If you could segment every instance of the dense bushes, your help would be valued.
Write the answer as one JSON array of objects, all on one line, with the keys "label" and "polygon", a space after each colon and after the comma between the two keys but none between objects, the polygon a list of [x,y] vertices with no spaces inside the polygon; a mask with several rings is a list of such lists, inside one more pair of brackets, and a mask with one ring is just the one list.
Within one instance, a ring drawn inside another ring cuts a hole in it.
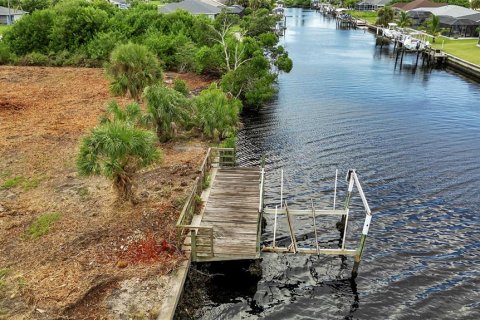
[{"label": "dense bushes", "polygon": [[[242,19],[236,15],[220,14],[214,22],[206,17],[191,15],[183,10],[168,14],[159,14],[155,6],[135,2],[129,10],[121,10],[103,0],[59,0],[57,4],[42,10],[45,6],[42,1],[32,13],[24,17],[5,33],[4,38],[0,43],[0,63],[17,63],[31,65],[41,65],[62,66],[67,65],[90,66],[101,66],[110,59],[123,61],[117,61],[108,65],[107,69],[113,81],[112,91],[121,94],[128,92],[133,98],[137,99],[145,86],[155,83],[160,77],[151,70],[159,68],[181,72],[196,72],[221,78],[221,88],[242,100],[246,106],[259,107],[275,94],[276,71],[291,71],[292,63],[286,52],[278,53],[278,38],[272,31],[278,18],[265,9],[262,1],[251,2],[246,16]],[[138,67],[129,68],[130,63],[139,64],[126,53],[124,57],[114,48],[119,47],[133,49],[134,44],[149,54],[147,70],[140,72]],[[141,75],[134,79],[136,72]]]},{"label": "dense bushes", "polygon": [[241,109],[241,102],[237,99],[227,97],[214,83],[206,90],[202,91],[198,97],[194,98],[195,114],[195,123],[197,127],[201,129],[204,134],[208,137],[217,140],[233,136],[235,127],[238,121],[239,113]]}]

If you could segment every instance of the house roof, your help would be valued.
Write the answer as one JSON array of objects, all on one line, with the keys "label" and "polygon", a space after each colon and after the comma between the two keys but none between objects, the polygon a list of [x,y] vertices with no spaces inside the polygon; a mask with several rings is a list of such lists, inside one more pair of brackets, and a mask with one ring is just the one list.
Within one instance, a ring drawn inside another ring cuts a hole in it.
[{"label": "house roof", "polygon": [[429,0],[414,0],[414,1],[407,3],[397,3],[392,6],[398,8],[399,8],[405,11],[407,11],[418,8],[442,7],[447,5],[447,3],[436,3]]},{"label": "house roof", "polygon": [[456,18],[471,15],[476,14],[479,12],[477,11],[465,8],[460,6],[454,5],[446,5],[448,6],[444,6],[436,8],[427,8],[423,7],[411,10],[409,11],[418,12],[422,11],[425,12],[429,12],[437,16],[450,16]]},{"label": "house roof", "polygon": [[396,3],[392,5],[393,8],[402,9],[403,11],[404,7],[408,4],[406,3],[398,2],[400,3]]},{"label": "house roof", "polygon": [[214,14],[218,14],[221,12],[221,8],[206,3],[198,0],[185,0],[180,2],[174,3],[170,3],[164,6],[159,8],[159,12],[164,13],[170,13],[180,9],[184,10],[190,13],[195,15],[204,14],[210,15]]},{"label": "house roof", "polygon": [[466,19],[478,22],[480,22],[480,12],[473,14],[460,17],[463,19]]},{"label": "house roof", "polygon": [[229,13],[238,14],[242,13],[244,11],[244,7],[243,7],[239,5],[231,5],[233,6],[229,6],[228,5],[227,10]]},{"label": "house roof", "polygon": [[[22,15],[28,13],[28,12],[20,10],[15,10],[17,9],[10,8],[10,15]],[[9,9],[5,7],[0,6],[0,15],[3,16],[8,16],[9,14]]]},{"label": "house roof", "polygon": [[365,0],[361,2],[356,5],[373,5],[380,6],[388,4],[391,0]]}]

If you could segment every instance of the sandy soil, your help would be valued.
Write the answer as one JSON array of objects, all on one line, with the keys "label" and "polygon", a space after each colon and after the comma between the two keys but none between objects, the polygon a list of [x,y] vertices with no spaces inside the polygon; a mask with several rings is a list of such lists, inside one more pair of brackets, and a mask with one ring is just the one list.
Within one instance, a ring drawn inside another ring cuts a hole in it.
[{"label": "sandy soil", "polygon": [[[184,257],[178,251],[160,250],[153,256],[143,252],[146,242],[158,249],[161,243],[175,244],[174,224],[181,209],[182,201],[192,184],[205,151],[205,144],[199,141],[179,142],[160,145],[164,153],[164,161],[138,174],[136,191],[141,203],[135,206],[118,203],[110,182],[102,177],[88,178],[79,177],[76,172],[75,160],[79,138],[98,123],[98,119],[105,111],[106,105],[112,98],[108,91],[108,84],[101,69],[16,67],[5,66],[0,68],[0,319],[148,319],[156,316],[166,275],[173,270]],[[46,235],[33,239],[25,231],[37,217],[49,212],[57,212],[61,216]],[[207,86],[209,81],[192,75],[182,75],[192,90]],[[1,187],[6,182],[16,177],[22,182],[11,188]],[[124,104],[129,101],[122,98],[117,100]]]}]

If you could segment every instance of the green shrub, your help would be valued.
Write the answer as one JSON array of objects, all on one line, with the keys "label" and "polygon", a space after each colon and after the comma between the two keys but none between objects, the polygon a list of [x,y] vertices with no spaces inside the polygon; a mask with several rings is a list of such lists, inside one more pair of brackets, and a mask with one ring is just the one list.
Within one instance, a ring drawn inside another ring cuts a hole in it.
[{"label": "green shrub", "polygon": [[49,57],[41,53],[36,52],[32,52],[24,56],[20,59],[20,64],[30,66],[44,66],[49,64]]},{"label": "green shrub", "polygon": [[151,51],[146,46],[131,43],[118,45],[111,54],[110,62],[107,67],[107,72],[111,80],[111,89],[113,93],[118,95],[127,93],[136,100],[139,100],[144,88],[158,82],[162,77],[162,71],[157,59]]},{"label": "green shrub", "polygon": [[15,56],[11,51],[9,47],[4,43],[0,41],[0,65],[3,64],[8,64],[14,61],[15,60]]},{"label": "green shrub", "polygon": [[96,60],[106,61],[115,47],[125,41],[124,36],[120,32],[114,31],[104,32],[97,33],[95,37],[89,42],[86,48],[87,53],[89,58]]},{"label": "green shrub", "polygon": [[222,142],[220,146],[223,148],[236,148],[236,136],[237,135],[233,134],[232,135],[228,137]]},{"label": "green shrub", "polygon": [[27,236],[32,239],[40,237],[48,233],[52,224],[59,220],[61,216],[58,212],[53,212],[51,213],[47,213],[40,216],[33,221],[30,225],[27,230]]},{"label": "green shrub", "polygon": [[240,101],[232,97],[228,97],[218,88],[216,84],[212,84],[208,89],[202,91],[199,96],[194,99],[194,103],[196,112],[196,124],[208,138],[212,138],[217,141],[228,136],[229,136],[235,132],[235,127],[238,121],[239,113],[241,110],[242,105]]},{"label": "green shrub", "polygon": [[293,67],[293,63],[291,59],[287,56],[289,55],[285,53],[281,55],[280,55],[275,62],[276,67],[277,66],[279,70],[287,72],[287,73],[290,72]]},{"label": "green shrub", "polygon": [[216,45],[211,47],[204,46],[198,50],[195,57],[196,63],[196,69],[198,73],[205,73],[218,75],[222,73],[225,68],[225,62],[223,58],[221,46]]},{"label": "green shrub", "polygon": [[175,79],[174,82],[173,86],[174,90],[175,90],[181,93],[185,96],[187,97],[188,96],[190,92],[188,88],[187,84],[184,80],[180,79]]},{"label": "green shrub", "polygon": [[173,89],[159,85],[155,85],[146,88],[144,95],[147,102],[147,110],[149,114],[149,121],[155,125],[157,135],[162,142],[172,139],[175,135],[175,128],[188,122],[190,117],[189,102],[182,94]]},{"label": "green shrub", "polygon": [[18,55],[24,55],[31,52],[47,53],[48,51],[49,39],[55,15],[54,10],[46,10],[36,11],[31,14],[25,16],[13,25],[11,29],[5,33],[4,40],[14,53]]}]

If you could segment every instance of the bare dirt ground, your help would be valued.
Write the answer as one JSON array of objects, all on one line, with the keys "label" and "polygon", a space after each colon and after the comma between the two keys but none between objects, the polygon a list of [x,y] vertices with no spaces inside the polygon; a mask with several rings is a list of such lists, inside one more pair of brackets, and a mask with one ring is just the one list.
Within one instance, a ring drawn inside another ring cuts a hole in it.
[{"label": "bare dirt ground", "polygon": [[[108,84],[102,69],[19,67],[0,67],[0,319],[148,319],[155,318],[167,274],[173,270],[184,257],[168,246],[175,243],[174,224],[180,212],[185,196],[190,189],[205,151],[205,144],[199,141],[179,142],[160,145],[164,152],[163,162],[138,173],[136,193],[141,201],[137,206],[118,203],[110,182],[102,177],[89,178],[79,177],[76,172],[75,161],[79,139],[98,123],[98,119],[105,111],[106,105],[112,98],[108,91]],[[27,229],[37,217],[54,211],[60,215],[47,234],[37,238],[28,237]],[[181,75],[192,90],[208,86],[209,81],[193,75]],[[5,183],[16,178],[19,183],[6,188]],[[127,98],[116,99],[122,104],[128,103]]]}]

